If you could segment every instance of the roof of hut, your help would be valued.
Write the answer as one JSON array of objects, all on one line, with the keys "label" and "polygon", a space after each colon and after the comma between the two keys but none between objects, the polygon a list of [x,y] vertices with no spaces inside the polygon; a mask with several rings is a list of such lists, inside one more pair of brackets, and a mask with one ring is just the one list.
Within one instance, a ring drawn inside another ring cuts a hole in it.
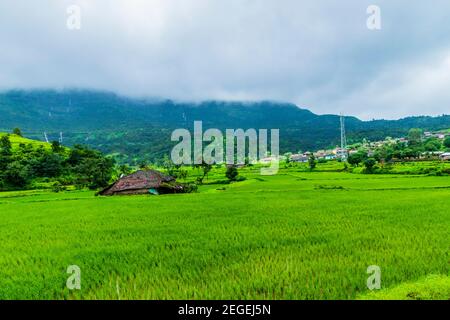
[{"label": "roof of hut", "polygon": [[162,184],[172,183],[175,182],[175,178],[165,175],[159,171],[153,170],[149,170],[145,171],[141,170],[127,176],[121,178],[110,186],[99,193],[99,194],[104,195],[110,195],[123,192],[137,190],[148,189],[156,189],[160,188]]}]

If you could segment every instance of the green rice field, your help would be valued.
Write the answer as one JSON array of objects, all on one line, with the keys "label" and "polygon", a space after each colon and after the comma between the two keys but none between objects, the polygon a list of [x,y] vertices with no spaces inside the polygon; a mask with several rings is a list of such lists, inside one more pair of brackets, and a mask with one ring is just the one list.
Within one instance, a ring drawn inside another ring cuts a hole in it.
[{"label": "green rice field", "polygon": [[[151,196],[96,197],[92,191],[71,191],[56,193],[38,190],[0,193],[0,299],[390,299],[450,299],[449,262],[450,232],[450,176],[369,175],[334,172],[308,172],[288,167],[274,176],[260,176],[256,170],[246,169],[240,172],[247,180],[231,184],[214,183],[223,174],[218,168],[195,194]],[[381,290],[372,293],[367,287],[367,267],[375,264],[381,268]],[[70,290],[66,287],[67,267],[75,264],[81,268],[81,290]]]}]

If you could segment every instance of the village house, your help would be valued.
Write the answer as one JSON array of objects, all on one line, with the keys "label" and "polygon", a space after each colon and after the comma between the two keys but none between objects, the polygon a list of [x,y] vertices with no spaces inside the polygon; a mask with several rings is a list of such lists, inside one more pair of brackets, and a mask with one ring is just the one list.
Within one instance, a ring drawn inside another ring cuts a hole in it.
[{"label": "village house", "polygon": [[296,162],[304,163],[308,162],[309,156],[305,154],[292,154],[290,158],[291,161]]},{"label": "village house", "polygon": [[440,155],[440,159],[444,161],[450,161],[450,152],[446,152]]},{"label": "village house", "polygon": [[271,164],[269,163],[280,161],[280,158],[275,156],[269,156],[271,157],[266,157],[259,160],[259,163],[264,164]]},{"label": "village house", "polygon": [[324,157],[328,154],[326,150],[320,150],[316,152],[315,151],[314,156],[318,159],[326,158]]}]

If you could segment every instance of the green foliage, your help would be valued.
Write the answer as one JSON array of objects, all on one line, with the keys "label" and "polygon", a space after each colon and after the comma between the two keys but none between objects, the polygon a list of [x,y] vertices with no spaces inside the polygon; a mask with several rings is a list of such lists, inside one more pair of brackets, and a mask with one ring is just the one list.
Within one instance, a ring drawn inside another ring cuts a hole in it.
[{"label": "green foliage", "polygon": [[310,171],[312,171],[316,168],[317,164],[316,158],[315,158],[314,154],[311,154],[308,160],[308,163]]},{"label": "green foliage", "polygon": [[238,171],[238,169],[234,166],[231,165],[227,167],[226,174],[225,174],[227,179],[230,181],[236,181],[236,180],[239,174]]},{"label": "green foliage", "polygon": [[4,182],[14,187],[21,188],[25,188],[28,183],[30,179],[30,174],[28,166],[24,166],[21,162],[17,161],[13,161],[7,165],[6,169],[2,174]]},{"label": "green foliage", "polygon": [[59,141],[53,141],[51,144],[52,151],[55,153],[59,153],[63,151],[64,151],[64,147],[61,145]]},{"label": "green foliage", "polygon": [[[5,135],[0,138],[0,179],[1,177],[1,172],[4,172],[11,161],[10,159],[12,154],[12,148],[11,143],[9,139],[9,136]],[[2,181],[4,181],[3,178]]]},{"label": "green foliage", "polygon": [[4,156],[10,156],[12,153],[12,145],[10,139],[8,135],[2,135],[0,139],[0,154]]},{"label": "green foliage", "polygon": [[204,179],[208,176],[209,173],[212,169],[213,168],[212,165],[207,163],[203,161],[202,164],[194,165],[194,167],[201,169],[202,173],[202,175],[198,177],[197,178],[197,182],[200,184],[202,184]]},{"label": "green foliage", "polygon": [[422,142],[422,140],[423,130],[419,128],[413,128],[409,130],[408,135],[408,144],[411,146],[416,146],[421,144]]},{"label": "green foliage", "polygon": [[377,161],[373,158],[369,158],[364,161],[364,163],[365,169],[367,173],[373,173],[375,165],[376,165]]},{"label": "green foliage", "polygon": [[13,130],[13,134],[18,136],[21,137],[22,137],[22,133],[20,128],[14,128]]},{"label": "green foliage", "polygon": [[[162,167],[166,170],[167,174],[175,178],[183,179],[187,179],[188,174],[187,170],[184,170],[181,165],[175,165],[170,158],[166,155],[165,155],[162,162]],[[208,175],[209,172],[212,168],[212,166],[205,164],[207,163],[202,163],[204,164],[197,166],[197,167],[202,169],[204,175],[201,177],[199,182],[202,183],[204,178]]]},{"label": "green foliage", "polygon": [[105,158],[99,154],[95,156],[83,158],[78,164],[73,167],[73,171],[76,175],[75,184],[82,187],[88,187],[91,189],[96,189],[106,187],[111,179],[114,166],[114,161],[110,158]]},{"label": "green foliage", "polygon": [[359,151],[355,153],[349,155],[347,160],[349,164],[353,166],[357,166],[361,163],[365,161],[367,158],[367,152],[361,151]]},{"label": "green foliage", "polygon": [[443,143],[446,148],[450,148],[450,136],[448,137],[444,140],[444,143]]},{"label": "green foliage", "polygon": [[132,172],[132,170],[128,165],[124,164],[122,165],[120,165],[118,170],[119,176],[119,177],[122,176],[126,176],[131,174]]},{"label": "green foliage", "polygon": [[52,191],[56,193],[67,190],[67,188],[58,181],[55,181],[52,185]]},{"label": "green foliage", "polygon": [[424,147],[425,151],[428,151],[433,152],[441,150],[442,144],[440,140],[438,139],[433,137],[428,139],[424,142]]},{"label": "green foliage", "polygon": [[[7,189],[23,189],[32,187],[38,185],[37,182],[46,179],[52,179],[60,181],[64,181],[68,184],[75,184],[81,187],[97,188],[106,186],[111,179],[114,169],[114,160],[104,157],[101,153],[82,146],[76,146],[70,151],[61,146],[58,142],[54,142],[51,146],[43,144],[30,142],[31,140],[24,139],[16,135],[14,136],[2,135],[0,139],[0,190]],[[11,142],[11,137],[15,138],[16,144],[14,148]]]},{"label": "green foliage", "polygon": [[239,182],[246,181],[247,179],[246,177],[239,175],[235,178],[236,183],[237,182]]}]

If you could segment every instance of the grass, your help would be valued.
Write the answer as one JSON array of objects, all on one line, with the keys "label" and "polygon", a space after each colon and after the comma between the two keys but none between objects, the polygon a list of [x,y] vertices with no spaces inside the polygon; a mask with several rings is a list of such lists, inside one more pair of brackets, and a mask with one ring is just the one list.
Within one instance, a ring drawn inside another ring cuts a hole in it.
[{"label": "grass", "polygon": [[51,144],[48,143],[35,140],[28,139],[14,134],[9,134],[0,132],[0,139],[2,136],[9,135],[10,140],[13,150],[14,150],[18,149],[20,144],[30,144],[35,148],[42,146],[47,149],[51,149]]},{"label": "grass", "polygon": [[447,276],[432,275],[415,282],[402,284],[391,289],[386,289],[376,292],[370,293],[359,298],[362,300],[448,300],[450,296],[450,278]]},{"label": "grass", "polygon": [[[409,292],[416,292],[422,298],[449,298],[449,283],[450,177],[392,175],[363,175],[335,172],[307,172],[299,168],[288,168],[273,176],[259,176],[256,169],[240,170],[248,180],[232,184],[213,184],[213,180],[223,180],[223,169],[214,169],[197,194],[96,198],[93,192],[77,191],[58,193],[38,191],[0,193],[0,299],[306,299],[409,298]],[[367,267],[371,265],[379,265],[382,271],[382,291],[372,294],[366,287]],[[82,273],[82,290],[70,291],[66,287],[68,265],[79,265]]]}]

